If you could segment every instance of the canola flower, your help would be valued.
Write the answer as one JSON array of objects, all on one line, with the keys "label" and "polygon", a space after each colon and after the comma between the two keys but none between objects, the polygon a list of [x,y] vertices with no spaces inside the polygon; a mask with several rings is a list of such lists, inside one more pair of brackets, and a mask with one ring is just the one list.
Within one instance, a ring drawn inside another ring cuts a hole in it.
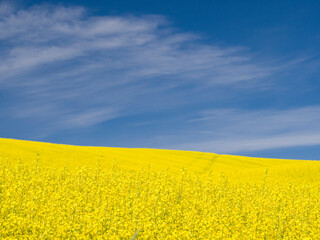
[{"label": "canola flower", "polygon": [[[186,165],[185,169],[179,166],[170,168],[171,164],[167,161],[168,169],[155,166],[141,164],[140,168],[126,168],[115,160],[110,161],[110,166],[103,161],[108,161],[108,157],[93,160],[87,159],[92,165],[61,164],[60,167],[47,163],[49,157],[42,152],[35,157],[21,158],[22,151],[12,152],[8,140],[3,140],[0,145],[0,239],[209,239],[320,239],[320,167],[317,161],[295,161],[283,160],[271,161],[267,169],[264,164],[251,164],[257,160],[238,157],[237,165],[231,165],[226,157],[225,172],[219,168],[215,169],[215,161],[207,171],[194,171]],[[21,147],[26,143],[18,141],[13,141]],[[69,152],[64,151],[67,160]],[[53,157],[55,153],[47,152]],[[25,148],[26,153],[31,149]],[[171,161],[177,165],[176,160]]]}]

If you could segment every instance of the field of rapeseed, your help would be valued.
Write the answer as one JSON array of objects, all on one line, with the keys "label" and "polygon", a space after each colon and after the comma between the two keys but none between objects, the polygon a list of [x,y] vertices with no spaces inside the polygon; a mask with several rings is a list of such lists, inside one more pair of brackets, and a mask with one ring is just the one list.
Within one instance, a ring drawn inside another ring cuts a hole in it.
[{"label": "field of rapeseed", "polygon": [[135,235],[137,239],[320,239],[320,167],[317,161],[303,161],[260,159],[191,152],[138,149],[92,148],[59,145],[0,139],[0,239],[130,239]]}]

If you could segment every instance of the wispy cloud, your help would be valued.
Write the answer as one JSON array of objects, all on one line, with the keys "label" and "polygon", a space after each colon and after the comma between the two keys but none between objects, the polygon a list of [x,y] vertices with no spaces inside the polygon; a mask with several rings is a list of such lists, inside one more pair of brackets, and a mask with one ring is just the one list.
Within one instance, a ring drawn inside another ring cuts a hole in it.
[{"label": "wispy cloud", "polygon": [[179,144],[174,148],[183,149],[188,149],[221,153],[237,153],[261,150],[290,147],[305,146],[320,145],[320,106],[314,106],[312,107],[306,107],[287,110],[236,110],[232,109],[216,110],[210,110],[201,112],[198,117],[194,117],[193,120],[189,121],[190,132],[186,134],[186,140],[184,144]]},{"label": "wispy cloud", "polygon": [[[33,6],[27,9],[15,9],[7,3],[2,3],[0,23],[0,51],[1,55],[0,68],[0,89],[15,97],[15,102],[7,101],[8,117],[38,119],[45,127],[55,125],[57,130],[65,128],[87,126],[138,111],[148,111],[157,108],[171,107],[177,104],[188,104],[197,100],[189,98],[201,94],[201,89],[213,88],[218,85],[234,86],[238,83],[260,80],[272,73],[271,67],[259,62],[244,48],[235,46],[225,47],[214,44],[206,44],[199,35],[175,30],[164,16],[91,16],[83,7],[66,7],[50,5]],[[172,89],[187,86],[185,91],[176,91]]]},{"label": "wispy cloud", "polygon": [[[217,100],[222,102],[226,99],[232,99],[240,89],[257,94],[267,85],[275,82],[274,75],[286,69],[291,69],[308,61],[312,55],[282,60],[257,58],[249,49],[239,46],[224,46],[206,41],[200,35],[178,30],[163,16],[146,15],[138,16],[93,16],[83,7],[67,7],[51,5],[39,5],[22,10],[4,1],[0,6],[0,95],[9,96],[1,102],[1,118],[28,121],[29,131],[36,136],[43,136],[65,129],[89,127],[112,119],[144,113],[159,112],[170,109],[179,109],[198,104],[204,109]],[[320,106],[275,110],[247,110],[246,106],[235,108],[226,104],[218,104],[221,108],[194,112],[192,107],[182,116],[174,115],[163,125],[175,130],[168,136],[169,130],[159,134],[149,141],[154,146],[159,147],[206,151],[221,153],[235,153],[287,147],[320,145]],[[287,81],[277,85],[278,89],[289,86]],[[134,125],[142,126],[141,122]]]},{"label": "wispy cloud", "polygon": [[6,2],[0,2],[0,18],[6,17],[14,12],[15,8],[15,7],[12,3]]},{"label": "wispy cloud", "polygon": [[299,147],[320,145],[320,131],[315,133],[304,133],[306,134],[298,133],[283,134],[272,136],[258,136],[255,138],[250,138],[246,137],[242,139],[239,136],[235,139],[230,138],[228,139],[222,139],[214,141],[202,142],[198,142],[195,144],[190,144],[182,145],[178,146],[178,149],[182,149],[200,151],[214,152],[223,154],[227,154],[249,152],[263,150],[275,149],[293,147]]}]

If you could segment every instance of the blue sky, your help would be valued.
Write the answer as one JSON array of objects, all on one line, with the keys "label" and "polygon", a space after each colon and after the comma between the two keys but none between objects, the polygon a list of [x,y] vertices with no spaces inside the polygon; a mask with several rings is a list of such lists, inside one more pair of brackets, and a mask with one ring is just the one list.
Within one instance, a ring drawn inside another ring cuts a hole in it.
[{"label": "blue sky", "polygon": [[0,137],[83,145],[178,149],[275,158],[320,159],[320,44],[320,4],[316,1],[197,1],[104,1],[1,1],[0,6]]}]

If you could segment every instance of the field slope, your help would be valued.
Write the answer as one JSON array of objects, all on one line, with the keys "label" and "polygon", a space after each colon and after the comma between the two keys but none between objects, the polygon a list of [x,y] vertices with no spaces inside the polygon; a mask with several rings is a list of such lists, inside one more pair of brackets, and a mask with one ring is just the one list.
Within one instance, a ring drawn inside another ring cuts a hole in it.
[{"label": "field slope", "polygon": [[318,161],[289,160],[255,158],[186,151],[97,147],[82,147],[7,139],[0,139],[0,239],[135,239],[320,239],[320,169]]},{"label": "field slope", "polygon": [[227,155],[220,155],[212,153],[208,153],[188,151],[170,150],[122,148],[104,147],[87,147],[57,144],[0,138],[0,163],[5,164],[19,161],[25,164],[33,164],[37,161],[45,166],[60,167],[79,167],[83,166],[94,167],[98,164],[109,167],[115,164],[122,169],[133,170],[139,170],[142,168],[151,168],[154,170],[169,170],[174,172],[179,171],[184,168],[197,173],[202,174],[210,172],[223,172],[253,169],[253,170],[264,169],[300,167],[315,164],[311,161],[272,159],[246,157]]}]

